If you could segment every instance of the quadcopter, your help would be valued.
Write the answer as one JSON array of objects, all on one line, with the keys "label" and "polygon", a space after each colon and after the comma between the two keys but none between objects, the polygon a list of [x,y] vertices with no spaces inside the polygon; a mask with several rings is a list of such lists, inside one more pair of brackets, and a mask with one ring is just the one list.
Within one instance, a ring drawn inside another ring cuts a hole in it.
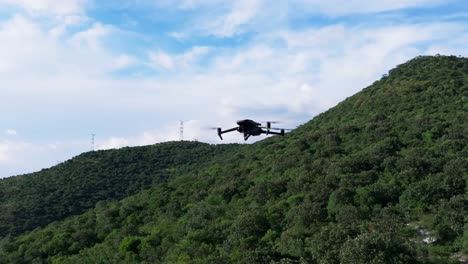
[{"label": "quadcopter", "polygon": [[[219,138],[223,140],[222,134],[234,131],[238,131],[239,133],[243,133],[245,142],[250,136],[257,136],[263,134],[270,135],[268,134],[279,135],[284,136],[286,130],[291,130],[289,129],[277,128],[271,127],[271,123],[278,123],[276,122],[266,122],[266,126],[262,126],[262,124],[249,119],[246,119],[237,121],[238,126],[234,128],[223,130],[220,128],[216,128]],[[271,130],[276,130],[280,132],[278,132]]]}]

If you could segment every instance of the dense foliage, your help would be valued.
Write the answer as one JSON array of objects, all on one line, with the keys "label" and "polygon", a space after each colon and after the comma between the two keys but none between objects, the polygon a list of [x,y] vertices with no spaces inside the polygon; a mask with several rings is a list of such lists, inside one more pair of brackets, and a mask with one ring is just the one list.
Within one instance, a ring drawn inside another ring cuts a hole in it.
[{"label": "dense foliage", "polygon": [[[6,237],[0,243],[0,263],[237,263],[455,263],[454,254],[468,254],[468,101],[468,59],[453,57],[438,56],[416,58],[392,70],[380,80],[299,128],[283,137],[273,137],[251,145],[233,146],[230,152],[221,153],[198,169],[188,169],[137,194],[119,201],[113,200],[101,201],[84,213],[16,237]],[[424,243],[420,230],[427,230],[437,241]]]},{"label": "dense foliage", "polygon": [[193,170],[200,167],[214,157],[236,146],[225,145],[217,147],[195,142],[170,142],[150,146],[91,152],[82,154],[57,166],[36,173],[3,179],[0,180],[0,237],[7,235],[16,235],[35,228],[44,226],[54,221],[61,220],[71,215],[81,214],[87,209],[94,207],[97,201],[111,199],[121,199],[169,179],[170,177],[188,169]]}]

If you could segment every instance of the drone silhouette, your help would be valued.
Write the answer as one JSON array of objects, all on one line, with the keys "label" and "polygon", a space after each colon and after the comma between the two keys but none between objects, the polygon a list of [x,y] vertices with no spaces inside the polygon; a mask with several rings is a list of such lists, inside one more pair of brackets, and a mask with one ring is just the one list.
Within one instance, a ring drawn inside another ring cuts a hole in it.
[{"label": "drone silhouette", "polygon": [[[243,133],[245,142],[250,136],[257,136],[263,134],[270,135],[268,134],[279,135],[284,136],[286,130],[292,130],[288,129],[271,127],[271,124],[278,123],[273,121],[266,122],[266,126],[262,126],[262,124],[249,119],[245,119],[237,121],[238,126],[230,129],[224,130],[220,128],[215,128],[220,139],[223,140],[222,134],[234,131],[238,131],[239,133]],[[276,129],[278,131],[272,131]]]}]

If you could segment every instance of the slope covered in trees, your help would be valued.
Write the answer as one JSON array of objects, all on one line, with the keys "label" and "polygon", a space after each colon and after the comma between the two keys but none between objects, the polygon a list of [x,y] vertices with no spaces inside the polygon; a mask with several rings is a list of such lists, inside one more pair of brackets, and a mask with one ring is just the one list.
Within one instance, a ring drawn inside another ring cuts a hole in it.
[{"label": "slope covered in trees", "polygon": [[172,176],[185,170],[193,170],[220,154],[234,147],[233,145],[225,145],[217,147],[195,142],[170,142],[150,146],[91,152],[85,153],[54,167],[35,173],[0,180],[0,237],[7,235],[16,235],[35,228],[44,226],[54,221],[61,220],[71,215],[80,214],[92,207],[100,200],[121,199],[157,184],[166,181]]},{"label": "slope covered in trees", "polygon": [[[280,263],[454,263],[454,254],[468,254],[468,183],[468,101],[468,58],[438,56],[416,58],[392,70],[380,80],[299,128],[283,137],[273,137],[251,145],[233,147],[232,152],[223,154],[194,170],[186,170],[148,189],[119,201],[102,201],[82,215],[71,217],[17,237],[7,237],[0,242],[0,263],[29,263],[33,262],[60,263]],[[437,241],[425,244],[414,225],[427,229]]]}]

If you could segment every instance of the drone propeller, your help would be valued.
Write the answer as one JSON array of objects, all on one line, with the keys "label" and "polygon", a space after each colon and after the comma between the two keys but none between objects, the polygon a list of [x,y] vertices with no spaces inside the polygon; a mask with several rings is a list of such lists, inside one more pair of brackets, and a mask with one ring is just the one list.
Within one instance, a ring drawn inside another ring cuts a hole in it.
[{"label": "drone propeller", "polygon": [[270,127],[260,127],[268,130],[280,130],[291,131],[294,129],[284,128]]},{"label": "drone propeller", "polygon": [[223,140],[222,133],[222,129],[219,127],[205,127],[205,129],[212,130],[216,130],[219,138],[222,140]]},{"label": "drone propeller", "polygon": [[276,121],[278,120],[274,121],[265,121],[263,120],[258,122],[263,123],[267,123],[274,124],[283,123],[280,121]]},{"label": "drone propeller", "polygon": [[204,127],[204,129],[209,130],[216,130],[221,127]]},{"label": "drone propeller", "polygon": [[295,129],[287,128],[279,128],[273,127],[269,129],[281,130],[290,131],[294,130]]}]

